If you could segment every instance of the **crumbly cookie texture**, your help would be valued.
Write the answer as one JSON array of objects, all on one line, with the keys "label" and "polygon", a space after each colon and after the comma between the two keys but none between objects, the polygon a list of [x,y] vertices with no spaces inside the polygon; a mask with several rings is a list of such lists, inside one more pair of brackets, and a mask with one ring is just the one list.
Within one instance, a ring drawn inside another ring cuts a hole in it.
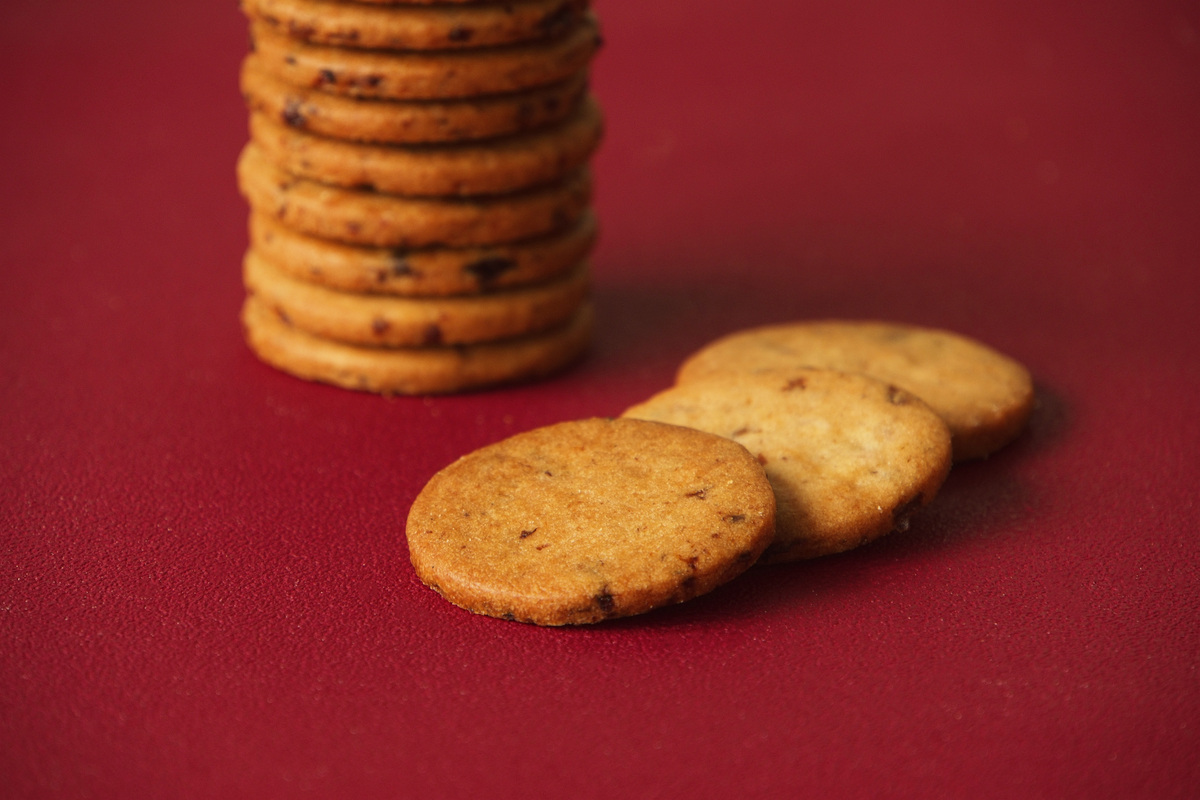
[{"label": "crumbly cookie texture", "polygon": [[411,197],[337,187],[291,175],[275,166],[252,141],[244,148],[237,166],[238,186],[253,211],[272,215],[281,223],[299,232],[344,243],[393,248],[470,247],[510,242],[551,234],[572,226],[590,209],[591,177],[587,168],[577,171],[561,183],[517,193],[469,198],[439,198]]},{"label": "crumbly cookie texture", "polygon": [[585,164],[601,141],[603,123],[600,108],[593,98],[581,104],[571,118],[555,126],[531,133],[479,143],[407,146],[349,142],[309,134],[280,123],[265,114],[255,113],[250,116],[250,135],[268,160],[292,175],[344,187],[411,196],[461,196],[490,195],[517,191],[558,181]]},{"label": "crumbly cookie texture", "polygon": [[542,282],[563,274],[587,258],[596,240],[597,226],[594,214],[588,212],[577,224],[546,236],[510,243],[468,248],[376,248],[351,245],[315,238],[291,230],[263,213],[252,214],[249,223],[251,247],[264,258],[293,277],[313,285],[343,291],[415,297],[427,297],[481,294]]},{"label": "crumbly cookie texture", "polygon": [[274,28],[291,37],[310,42],[353,48],[414,50],[488,47],[557,36],[571,28],[588,9],[588,0],[512,0],[506,3],[409,4],[385,6],[330,0],[241,0],[242,11],[250,19]]},{"label": "crumbly cookie texture", "polygon": [[354,97],[406,100],[440,100],[525,91],[563,81],[587,68],[602,43],[595,17],[587,14],[566,35],[548,40],[506,46],[457,50],[413,51],[362,50],[309,43],[296,39],[260,22],[250,24],[253,49],[262,68],[287,84]]},{"label": "crumbly cookie texture", "polygon": [[251,52],[243,61],[240,79],[241,91],[247,106],[252,112],[262,113],[291,128],[347,141],[410,144],[479,140],[533,131],[562,120],[572,113],[587,93],[588,71],[584,69],[560,82],[519,92],[445,100],[417,100],[363,99],[338,95],[311,88],[293,85],[276,77],[263,67],[261,57]]},{"label": "crumbly cookie texture", "polygon": [[376,347],[346,344],[309,334],[293,325],[286,316],[253,295],[248,295],[243,305],[242,321],[248,346],[264,362],[295,377],[349,389],[389,395],[413,395],[461,392],[543,377],[562,369],[582,357],[588,346],[595,319],[591,305],[585,301],[564,326],[532,335],[471,345],[412,347]]},{"label": "crumbly cookie texture", "polygon": [[436,474],[413,502],[406,528],[412,565],[420,579],[453,603],[480,614],[546,625],[579,624],[632,615],[699,596],[740,574],[754,562],[772,537],[775,499],[761,466],[744,447],[724,438],[692,429],[633,419],[586,419],[557,424],[519,434],[463,457]]},{"label": "crumbly cookie texture", "polygon": [[346,343],[389,347],[474,344],[511,338],[559,327],[571,317],[588,295],[589,269],[585,262],[558,279],[537,285],[483,295],[440,298],[412,298],[339,292],[293,278],[250,248],[244,259],[243,279],[246,290],[290,320],[295,327],[319,337]]},{"label": "crumbly cookie texture", "polygon": [[951,466],[951,438],[945,424],[926,404],[900,388],[861,375],[814,369],[796,369],[721,376],[677,385],[627,410],[622,416],[684,425],[724,436],[747,447],[764,466],[779,504],[775,539],[761,559],[765,563],[796,560],[847,551],[907,525],[909,516],[934,498]]},{"label": "crumbly cookie texture", "polygon": [[887,322],[831,320],[767,326],[734,333],[706,346],[688,358],[678,371],[677,383],[684,384],[713,377],[742,375],[762,370],[810,366],[867,374],[920,397],[944,419],[953,434],[955,462],[987,456],[1015,438],[1026,425],[1034,405],[1034,390],[1031,376],[1022,364],[970,338],[952,332]]}]

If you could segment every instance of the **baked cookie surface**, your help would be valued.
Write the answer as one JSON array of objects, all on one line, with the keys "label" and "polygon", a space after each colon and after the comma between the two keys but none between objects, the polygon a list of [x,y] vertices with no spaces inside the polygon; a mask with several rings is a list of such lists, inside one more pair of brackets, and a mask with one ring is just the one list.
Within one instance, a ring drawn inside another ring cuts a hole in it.
[{"label": "baked cookie surface", "polygon": [[315,238],[293,231],[262,212],[250,215],[249,227],[251,246],[267,260],[297,279],[335,290],[420,297],[487,293],[536,283],[559,276],[586,258],[596,241],[597,227],[594,215],[588,212],[574,225],[546,236],[509,243],[478,247],[409,249],[356,246]]},{"label": "baked cookie surface", "polygon": [[519,434],[461,458],[435,475],[414,501],[405,525],[411,560],[419,578],[451,602],[480,614],[546,625],[579,624],[632,615],[699,596],[748,569],[771,539],[775,499],[758,463],[745,449],[731,441],[695,430],[632,419],[590,419],[563,423]]},{"label": "baked cookie surface", "polygon": [[297,328],[314,335],[344,343],[394,347],[469,344],[516,337],[561,326],[574,314],[588,294],[589,272],[586,262],[553,281],[485,295],[430,298],[412,298],[339,292],[294,279],[251,249],[244,258],[243,278],[246,289],[290,321]]},{"label": "baked cookie surface", "polygon": [[512,192],[558,181],[585,164],[601,140],[603,123],[599,105],[590,97],[564,122],[535,132],[477,143],[429,144],[412,146],[367,144],[312,135],[276,122],[266,114],[253,113],[250,119],[251,137],[269,160],[290,174],[340,186],[408,196],[473,196]]},{"label": "baked cookie surface", "polygon": [[281,223],[301,233],[347,243],[396,248],[465,247],[511,242],[546,235],[573,226],[588,209],[591,196],[591,177],[585,167],[561,183],[506,195],[471,198],[419,198],[337,187],[287,174],[264,156],[256,144],[247,144],[237,164],[238,186],[253,210],[274,216]]},{"label": "baked cookie surface", "polygon": [[343,96],[289,84],[262,68],[259,57],[252,53],[243,60],[240,83],[243,98],[250,111],[264,114],[291,128],[342,140],[399,144],[432,143],[483,139],[533,131],[562,120],[571,114],[587,92],[587,73],[583,71],[561,82],[520,92],[452,100],[413,100],[365,99]]},{"label": "baked cookie surface", "polygon": [[360,50],[301,42],[259,22],[250,25],[254,51],[263,70],[294,86],[356,97],[413,100],[448,99],[517,92],[564,81],[587,68],[601,43],[595,17],[587,15],[562,36],[544,41],[497,47],[462,50],[417,51]]},{"label": "baked cookie surface", "polygon": [[371,49],[438,50],[503,45],[555,36],[569,29],[587,10],[588,0],[511,0],[505,3],[394,5],[388,7],[330,0],[240,0],[243,12],[250,19],[274,28],[291,37],[314,43]]},{"label": "baked cookie surface", "polygon": [[760,459],[777,496],[776,537],[761,559],[763,563],[796,560],[847,551],[907,525],[908,516],[934,498],[951,466],[951,437],[943,421],[921,401],[900,389],[864,376],[827,370],[796,369],[723,376],[676,385],[627,410],[622,416],[689,426],[722,435],[742,444]]},{"label": "baked cookie surface", "polygon": [[1035,404],[1032,377],[1021,364],[972,339],[952,332],[884,322],[831,320],[768,326],[735,333],[713,342],[690,356],[678,370],[677,383],[687,383],[720,375],[739,375],[760,370],[808,366],[862,373],[894,385],[920,397],[944,419],[954,436],[954,456],[956,461],[986,456],[1014,439],[1025,426]]},{"label": "baked cookie surface", "polygon": [[582,357],[588,346],[593,326],[593,311],[586,302],[563,327],[528,336],[474,345],[384,348],[344,344],[314,336],[299,329],[251,294],[243,303],[242,322],[248,346],[263,362],[295,377],[355,390],[385,394],[412,395],[460,392],[543,377],[562,369]]}]

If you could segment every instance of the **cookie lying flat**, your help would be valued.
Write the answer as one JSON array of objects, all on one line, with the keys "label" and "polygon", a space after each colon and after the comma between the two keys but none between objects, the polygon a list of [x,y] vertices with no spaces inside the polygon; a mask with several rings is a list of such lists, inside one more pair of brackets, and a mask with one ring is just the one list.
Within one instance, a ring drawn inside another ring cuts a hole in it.
[{"label": "cookie lying flat", "polygon": [[291,278],[251,249],[244,258],[244,287],[297,328],[311,334],[339,342],[389,347],[470,344],[525,335],[561,326],[576,312],[588,293],[589,271],[585,262],[554,281],[486,295],[433,298],[407,298],[338,292]]},{"label": "cookie lying flat", "polygon": [[933,499],[951,467],[950,434],[942,420],[921,401],[901,390],[865,376],[825,370],[797,369],[696,380],[667,390],[627,410],[623,416],[685,425],[725,436],[746,446],[764,465],[778,500],[776,538],[761,559],[766,564],[848,551],[906,525],[910,514]]},{"label": "cookie lying flat", "polygon": [[566,35],[542,42],[465,50],[419,51],[389,51],[355,50],[301,42],[260,23],[250,25],[253,48],[263,69],[295,86],[358,97],[406,100],[459,98],[522,91],[563,81],[586,69],[601,44],[595,18],[587,15]]},{"label": "cookie lying flat", "polygon": [[264,23],[290,36],[310,42],[347,47],[414,50],[494,46],[551,37],[563,33],[576,23],[587,10],[587,0],[515,0],[502,4],[491,3],[444,5],[393,6],[389,8],[325,0],[241,0],[242,10],[250,19]]},{"label": "cookie lying flat", "polygon": [[596,241],[597,227],[594,215],[587,212],[575,225],[547,236],[504,244],[459,249],[431,248],[416,250],[354,246],[315,238],[292,231],[264,213],[251,214],[249,227],[251,246],[264,257],[296,279],[342,291],[417,296],[439,296],[484,293],[541,282],[559,276],[586,258]]},{"label": "cookie lying flat", "polygon": [[958,461],[986,456],[1014,439],[1025,426],[1034,405],[1033,382],[1027,370],[1017,362],[976,341],[950,332],[882,322],[822,321],[763,327],[735,333],[716,341],[690,356],[678,371],[677,384],[715,376],[741,374],[767,368],[820,367],[867,374],[917,395],[944,418],[954,437],[954,459]]},{"label": "cookie lying flat", "polygon": [[549,234],[574,225],[589,207],[591,187],[590,174],[584,168],[564,182],[520,193],[480,198],[414,198],[331,186],[289,175],[267,160],[252,142],[243,151],[237,166],[239,187],[253,210],[275,216],[280,222],[300,232],[342,242],[383,247],[468,247],[516,241]]},{"label": "cookie lying flat", "polygon": [[630,419],[591,419],[563,423],[519,434],[463,457],[434,476],[414,501],[405,526],[412,563],[419,578],[453,603],[477,613],[545,625],[579,624],[636,614],[701,595],[740,574],[753,563],[771,538],[775,499],[759,465],[744,448],[725,439],[695,430]]},{"label": "cookie lying flat", "polygon": [[247,106],[253,111],[265,114],[292,128],[349,141],[406,144],[475,140],[528,132],[559,122],[571,114],[586,94],[587,76],[584,70],[562,82],[522,92],[445,101],[427,100],[410,101],[361,99],[295,86],[276,78],[262,68],[256,55],[250,53],[243,62],[240,87]]},{"label": "cookie lying flat", "polygon": [[466,196],[508,193],[555,182],[584,165],[601,140],[603,121],[598,104],[591,98],[580,105],[571,118],[555,126],[524,135],[478,143],[407,146],[369,144],[349,142],[308,134],[278,123],[265,114],[252,114],[250,120],[251,137],[267,159],[291,174],[339,186],[410,196]]},{"label": "cookie lying flat", "polygon": [[248,345],[265,363],[296,377],[351,389],[386,394],[438,394],[470,390],[543,377],[564,368],[582,356],[589,344],[593,322],[592,308],[586,303],[564,327],[529,336],[475,345],[401,348],[385,348],[350,345],[315,337],[294,327],[254,296],[248,296],[243,306],[242,319]]}]

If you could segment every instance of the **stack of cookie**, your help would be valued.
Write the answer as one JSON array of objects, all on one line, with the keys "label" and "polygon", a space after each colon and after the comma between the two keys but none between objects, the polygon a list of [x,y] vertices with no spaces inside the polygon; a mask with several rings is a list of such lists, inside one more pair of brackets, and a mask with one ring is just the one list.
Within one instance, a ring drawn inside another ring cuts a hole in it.
[{"label": "stack of cookie", "polygon": [[247,295],[242,317],[250,347],[266,362],[296,376],[361,390],[400,394],[451,392],[544,375],[573,361],[587,346],[591,328],[588,258],[596,237],[588,164],[602,136],[601,110],[587,89],[589,65],[599,46],[598,26],[586,0],[515,0],[505,3],[445,0],[241,0],[254,44],[243,65],[241,86],[250,114],[250,140],[238,161],[238,184],[250,207],[250,242],[243,271]]}]

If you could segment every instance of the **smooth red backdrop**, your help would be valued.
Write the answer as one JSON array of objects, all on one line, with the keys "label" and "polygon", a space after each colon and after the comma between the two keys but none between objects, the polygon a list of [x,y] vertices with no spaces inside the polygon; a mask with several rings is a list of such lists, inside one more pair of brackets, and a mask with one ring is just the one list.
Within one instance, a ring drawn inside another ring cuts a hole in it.
[{"label": "smooth red backdrop", "polygon": [[[237,321],[246,213],[232,170],[247,129],[236,80],[246,27],[233,2],[8,0],[0,8],[0,72],[5,78],[0,160],[0,793],[7,797],[1055,797],[1190,797],[1200,790],[1200,513],[1197,503],[1200,390],[1200,11],[1190,2],[869,2],[597,0],[607,39],[593,76],[610,131],[595,165],[604,236],[594,262],[599,331],[587,362],[550,382],[447,398],[379,398],[301,382],[259,364],[243,345]],[[746,325],[822,316],[877,317],[956,329],[1025,361],[1038,379],[1040,406],[1025,437],[990,460],[956,467],[935,504],[907,531],[845,556],[756,570],[698,601],[628,620],[577,629],[543,629],[473,616],[444,602],[413,578],[402,531],[409,503],[433,472],[471,449],[543,423],[617,412],[668,384],[680,359],[711,338]]]}]

